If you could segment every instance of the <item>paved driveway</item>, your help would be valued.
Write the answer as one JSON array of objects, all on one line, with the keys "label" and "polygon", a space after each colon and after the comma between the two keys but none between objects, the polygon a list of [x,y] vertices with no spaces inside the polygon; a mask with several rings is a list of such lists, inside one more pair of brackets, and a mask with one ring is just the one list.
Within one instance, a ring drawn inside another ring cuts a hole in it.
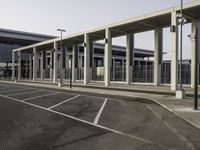
[{"label": "paved driveway", "polygon": [[125,150],[142,149],[146,150],[165,149],[179,149],[184,150],[200,149],[200,131],[161,107],[153,102],[148,100],[137,98],[132,98],[116,96],[98,95],[80,92],[76,92],[56,90],[28,86],[0,83],[0,149],[5,150],[92,150]]}]

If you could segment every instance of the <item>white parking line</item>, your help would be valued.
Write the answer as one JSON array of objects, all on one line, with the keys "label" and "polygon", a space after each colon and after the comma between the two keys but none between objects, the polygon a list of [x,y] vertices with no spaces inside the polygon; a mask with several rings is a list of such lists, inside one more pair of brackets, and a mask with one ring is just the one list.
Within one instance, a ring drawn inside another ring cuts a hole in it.
[{"label": "white parking line", "polygon": [[21,101],[26,101],[34,99],[43,97],[48,96],[54,95],[60,92],[56,92],[54,93],[46,94],[34,97],[26,98],[28,99],[24,99]]},{"label": "white parking line", "polygon": [[182,142],[186,143],[187,147],[191,150],[195,150],[194,145],[188,141],[185,137],[178,133],[178,131],[165,121],[161,119],[163,118],[148,105],[146,103],[146,107],[151,111],[152,111],[152,113],[164,123],[166,127],[172,131]]},{"label": "white parking line", "polygon": [[[90,97],[99,98],[103,100],[107,97],[96,96],[92,95],[80,94],[81,96],[85,96]],[[59,91],[59,93],[72,94],[70,95],[76,94],[78,93],[69,93],[69,91],[63,92],[64,91]],[[109,98],[109,100],[114,101],[122,101],[124,100],[115,99],[113,98]],[[52,90],[52,89],[45,89],[45,91],[55,92]],[[9,86],[13,86],[17,87],[17,85],[11,85]],[[20,85],[19,87],[21,87]],[[84,92],[83,91],[83,93],[84,93]]]},{"label": "white parking line", "polygon": [[106,104],[108,99],[106,98],[103,103],[98,113],[97,114],[95,119],[93,123],[96,124],[97,124],[101,115]]},{"label": "white parking line", "polygon": [[72,100],[80,96],[81,95],[77,95],[73,97],[63,101],[59,103],[48,108],[48,109],[52,109],[62,104]]},{"label": "white parking line", "polygon": [[88,124],[89,125],[91,125],[105,130],[111,132],[131,138],[148,144],[158,145],[165,148],[169,148],[161,144],[156,143],[152,141],[142,138],[132,135],[124,133],[120,131],[99,125],[83,120],[69,115],[56,111],[52,110],[53,109],[48,109],[44,107],[40,106],[24,101],[22,101],[18,99],[11,97],[10,97],[3,95],[0,94],[0,96],[6,98],[22,103],[38,108],[44,110],[48,111],[55,114],[60,115],[65,117],[70,118],[77,121]]},{"label": "white parking line", "polygon": [[40,90],[38,91],[31,91],[20,93],[10,94],[5,96],[13,96],[26,94],[30,94],[40,92],[45,90]]},{"label": "white parking line", "polygon": [[[96,96],[92,95],[80,94],[81,96],[85,96],[89,97],[98,98],[100,99],[105,100],[106,97]],[[124,100],[115,99],[113,98],[109,98],[109,102],[111,100],[112,101],[116,101],[120,102]],[[63,92],[62,91],[59,93],[71,94],[73,93]],[[75,92],[74,94],[76,94]]]}]

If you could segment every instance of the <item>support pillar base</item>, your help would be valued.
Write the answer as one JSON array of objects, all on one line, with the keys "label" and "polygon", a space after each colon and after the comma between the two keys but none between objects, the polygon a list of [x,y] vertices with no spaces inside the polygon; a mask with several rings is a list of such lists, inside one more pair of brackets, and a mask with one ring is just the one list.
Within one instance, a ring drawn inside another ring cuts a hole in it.
[{"label": "support pillar base", "polygon": [[181,99],[185,98],[185,91],[183,90],[177,90],[176,93],[176,97],[177,99]]},{"label": "support pillar base", "polygon": [[63,87],[63,83],[58,82],[58,87]]}]

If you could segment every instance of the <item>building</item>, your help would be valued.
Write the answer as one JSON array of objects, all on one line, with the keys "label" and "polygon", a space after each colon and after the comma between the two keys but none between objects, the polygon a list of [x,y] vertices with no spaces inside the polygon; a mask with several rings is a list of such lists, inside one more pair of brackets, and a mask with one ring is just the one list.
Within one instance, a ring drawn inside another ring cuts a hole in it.
[{"label": "building", "polygon": [[52,39],[57,37],[53,36],[38,34],[25,32],[13,30],[4,29],[0,28],[0,78],[5,77],[11,77],[12,72],[11,74],[12,58],[12,51],[13,49],[25,46],[47,40]]}]

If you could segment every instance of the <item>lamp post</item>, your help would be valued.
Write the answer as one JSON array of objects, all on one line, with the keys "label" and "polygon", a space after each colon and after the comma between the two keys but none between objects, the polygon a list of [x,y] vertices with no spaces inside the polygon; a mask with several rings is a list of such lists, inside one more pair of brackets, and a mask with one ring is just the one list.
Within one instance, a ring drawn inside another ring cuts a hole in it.
[{"label": "lamp post", "polygon": [[197,70],[198,68],[198,60],[199,62],[198,57],[198,30],[196,29],[195,33],[197,34],[193,33],[190,35],[187,36],[192,40],[190,41],[195,42],[195,62],[194,77],[194,84],[195,82],[194,89],[194,110],[198,110],[198,77],[199,75]]},{"label": "lamp post", "polygon": [[183,0],[181,0],[181,8],[180,12],[177,17],[178,19],[179,24],[180,22],[180,67],[179,78],[180,86],[180,90],[182,90],[182,77],[181,79],[182,75],[182,47],[183,43],[182,45],[183,41],[182,43],[183,39],[182,35],[183,31],[183,26],[187,21],[183,16]]},{"label": "lamp post", "polygon": [[63,85],[63,64],[64,66],[63,59],[64,55],[65,57],[64,50],[62,47],[62,33],[67,31],[63,29],[58,29],[56,30],[60,32],[60,44],[61,58],[61,62],[60,75],[60,81],[58,86],[62,87]]},{"label": "lamp post", "polygon": [[180,86],[178,91],[176,91],[176,97],[179,99],[181,99],[185,97],[185,92],[182,88],[182,32],[183,26],[187,21],[183,16],[183,0],[181,0],[181,7],[180,11],[177,15],[177,20],[180,26],[180,59],[179,63],[180,61],[179,70],[179,84]]},{"label": "lamp post", "polygon": [[181,4],[180,19],[180,69],[179,78],[180,86],[180,90],[182,90],[182,34],[183,20],[183,0],[181,0]]},{"label": "lamp post", "polygon": [[72,57],[71,57],[70,70],[70,90],[72,87]]},{"label": "lamp post", "polygon": [[183,0],[181,0],[181,7],[180,12],[177,16],[178,21],[180,25],[180,67],[179,76],[180,90],[182,90],[182,43],[183,39],[182,36],[183,30],[183,26],[187,21],[183,16]]}]

